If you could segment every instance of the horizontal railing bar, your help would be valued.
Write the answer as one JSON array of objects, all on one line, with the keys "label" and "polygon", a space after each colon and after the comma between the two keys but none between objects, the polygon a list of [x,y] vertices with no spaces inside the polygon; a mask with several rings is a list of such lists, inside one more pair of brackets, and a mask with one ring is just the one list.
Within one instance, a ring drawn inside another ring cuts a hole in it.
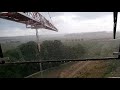
[{"label": "horizontal railing bar", "polygon": [[63,62],[76,61],[98,61],[96,60],[100,61],[105,60],[110,60],[119,59],[115,57],[105,57],[103,58],[91,58],[77,59],[68,59],[54,60],[47,60],[33,61],[27,61],[13,62],[6,62],[3,64],[21,64],[34,63],[44,63],[57,62]]}]

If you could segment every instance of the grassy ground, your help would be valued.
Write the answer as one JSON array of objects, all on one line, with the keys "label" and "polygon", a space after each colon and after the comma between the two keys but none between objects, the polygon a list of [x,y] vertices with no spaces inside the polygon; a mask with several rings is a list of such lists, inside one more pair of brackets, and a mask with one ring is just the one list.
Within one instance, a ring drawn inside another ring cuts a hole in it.
[{"label": "grassy ground", "polygon": [[107,70],[106,65],[107,67],[107,63],[106,63],[102,61],[91,61],[91,62],[80,70],[73,76],[71,77],[78,78],[102,78]]},{"label": "grassy ground", "polygon": [[118,60],[113,61],[109,62],[109,63],[106,74],[105,73],[104,77],[120,77],[120,61]]},{"label": "grassy ground", "polygon": [[[45,78],[59,78],[60,73],[64,70],[68,68],[72,65],[73,65],[77,62],[68,62],[68,63],[61,65],[60,66],[51,68],[46,70],[42,72],[42,77]],[[26,78],[41,78],[41,72],[36,72],[38,73],[31,75],[33,76],[29,76]]]},{"label": "grassy ground", "polygon": [[[83,62],[85,61],[77,62],[71,62],[61,65],[57,67],[56,67],[43,71],[43,78],[100,78],[115,77],[120,77],[120,61],[114,61],[110,60],[112,61],[91,61]],[[41,78],[41,75],[39,71],[38,73],[29,77],[30,78]]]}]

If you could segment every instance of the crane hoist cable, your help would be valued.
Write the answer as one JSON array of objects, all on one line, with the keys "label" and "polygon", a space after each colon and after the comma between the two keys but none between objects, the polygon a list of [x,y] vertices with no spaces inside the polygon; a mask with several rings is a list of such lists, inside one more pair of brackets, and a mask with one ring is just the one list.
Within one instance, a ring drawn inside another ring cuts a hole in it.
[{"label": "crane hoist cable", "polygon": [[[36,29],[36,38],[38,46],[38,51],[40,54],[40,47],[41,49],[40,44],[38,32],[38,29]],[[42,70],[42,63],[39,63],[40,66],[41,78],[43,77]],[[38,55],[39,55],[39,54],[38,53]]]}]

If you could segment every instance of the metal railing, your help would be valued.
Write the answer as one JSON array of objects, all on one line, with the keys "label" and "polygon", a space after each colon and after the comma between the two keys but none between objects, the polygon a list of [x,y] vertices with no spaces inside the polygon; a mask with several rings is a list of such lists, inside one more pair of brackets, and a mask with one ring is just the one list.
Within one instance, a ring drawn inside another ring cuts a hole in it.
[{"label": "metal railing", "polygon": [[72,61],[70,62],[81,61],[97,61],[110,60],[118,60],[120,58],[114,57],[105,57],[103,58],[91,58],[77,59],[67,59],[53,60],[47,60],[33,61],[22,61],[14,62],[10,62],[0,63],[1,64],[20,64],[33,63],[44,63],[57,62],[68,62]]}]

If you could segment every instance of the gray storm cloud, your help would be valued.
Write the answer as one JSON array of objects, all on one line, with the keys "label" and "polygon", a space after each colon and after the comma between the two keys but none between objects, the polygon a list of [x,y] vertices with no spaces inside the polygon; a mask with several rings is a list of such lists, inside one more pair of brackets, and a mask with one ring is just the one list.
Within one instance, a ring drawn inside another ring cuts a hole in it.
[{"label": "gray storm cloud", "polygon": [[[48,14],[48,12],[40,12],[44,17],[51,21],[52,18],[52,24],[58,28],[59,32],[56,33],[56,32],[44,29],[39,30],[39,33],[42,34],[54,34],[71,33],[75,33],[86,32],[103,31],[112,31],[113,27],[113,15],[112,17],[113,13],[111,12],[49,12],[49,13],[51,17],[51,20]],[[24,24],[22,24],[15,22],[10,21],[2,19],[0,19],[0,36],[10,36],[33,35],[35,34],[35,30],[27,29],[26,28]],[[118,25],[119,23],[119,17],[118,19]],[[119,26],[116,28],[119,28],[120,24]]]}]

